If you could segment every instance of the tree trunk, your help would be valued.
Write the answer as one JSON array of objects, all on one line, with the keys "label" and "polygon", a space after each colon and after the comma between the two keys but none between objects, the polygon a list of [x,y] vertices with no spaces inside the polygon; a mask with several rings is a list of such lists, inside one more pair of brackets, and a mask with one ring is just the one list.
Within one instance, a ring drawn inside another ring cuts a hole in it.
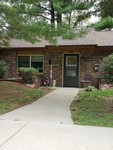
[{"label": "tree trunk", "polygon": [[50,0],[51,12],[51,24],[54,24],[55,22],[55,15],[54,11],[53,2]]}]

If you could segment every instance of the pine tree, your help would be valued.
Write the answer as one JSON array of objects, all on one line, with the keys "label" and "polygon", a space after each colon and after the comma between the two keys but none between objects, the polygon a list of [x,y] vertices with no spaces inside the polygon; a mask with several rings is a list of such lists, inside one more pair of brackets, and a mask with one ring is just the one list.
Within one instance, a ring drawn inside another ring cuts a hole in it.
[{"label": "pine tree", "polygon": [[89,17],[92,13],[93,12],[89,9],[93,6],[95,1],[93,0],[63,0],[6,0],[1,2],[0,3],[0,34],[1,32],[0,46],[9,44],[8,43],[8,39],[9,40],[12,38],[24,39],[33,43],[43,38],[48,40],[51,42],[55,43],[58,36],[71,39],[77,36],[82,35],[77,33],[73,32],[76,27],[85,19]]},{"label": "pine tree", "polygon": [[97,23],[93,25],[96,30],[106,30],[104,29],[111,30],[113,27],[113,0],[101,0],[99,4],[99,17],[101,18]]},{"label": "pine tree", "polygon": [[104,1],[100,2],[100,16],[103,18],[109,17],[113,17],[113,0],[102,0]]}]

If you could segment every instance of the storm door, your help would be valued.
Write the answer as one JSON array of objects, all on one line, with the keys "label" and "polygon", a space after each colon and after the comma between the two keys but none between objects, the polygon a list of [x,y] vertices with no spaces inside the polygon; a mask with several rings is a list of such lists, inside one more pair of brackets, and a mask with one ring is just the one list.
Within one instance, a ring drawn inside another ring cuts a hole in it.
[{"label": "storm door", "polygon": [[78,87],[78,83],[79,71],[79,55],[77,54],[64,54],[64,79],[63,86],[66,87]]}]

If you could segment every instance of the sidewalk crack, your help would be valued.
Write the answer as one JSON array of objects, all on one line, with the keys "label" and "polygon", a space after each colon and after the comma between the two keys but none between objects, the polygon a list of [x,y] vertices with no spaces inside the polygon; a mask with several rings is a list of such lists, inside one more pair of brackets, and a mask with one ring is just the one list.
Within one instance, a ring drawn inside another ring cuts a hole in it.
[{"label": "sidewalk crack", "polygon": [[22,130],[30,123],[28,122],[24,125],[18,130],[10,137],[0,145],[1,148],[4,144],[5,144],[15,136]]}]

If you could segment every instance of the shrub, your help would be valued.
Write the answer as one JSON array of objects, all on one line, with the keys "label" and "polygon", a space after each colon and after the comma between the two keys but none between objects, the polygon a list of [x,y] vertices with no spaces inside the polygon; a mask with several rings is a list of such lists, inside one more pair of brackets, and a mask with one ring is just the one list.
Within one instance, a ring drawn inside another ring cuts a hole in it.
[{"label": "shrub", "polygon": [[6,78],[8,74],[8,65],[4,60],[0,60],[0,78]]},{"label": "shrub", "polygon": [[37,70],[34,68],[20,68],[19,71],[20,75],[21,75],[23,80],[24,80],[25,83],[27,83],[31,84],[35,82],[37,77]]},{"label": "shrub", "polygon": [[113,54],[111,54],[109,55],[102,60],[101,66],[101,70],[107,74],[108,75],[113,75]]},{"label": "shrub", "polygon": [[100,70],[103,72],[104,72],[105,75],[104,75],[106,79],[106,84],[108,82],[109,83],[113,83],[113,54],[111,54],[109,55],[103,59],[100,66]]},{"label": "shrub", "polygon": [[83,89],[88,92],[95,90],[96,90],[94,86],[88,86]]}]

